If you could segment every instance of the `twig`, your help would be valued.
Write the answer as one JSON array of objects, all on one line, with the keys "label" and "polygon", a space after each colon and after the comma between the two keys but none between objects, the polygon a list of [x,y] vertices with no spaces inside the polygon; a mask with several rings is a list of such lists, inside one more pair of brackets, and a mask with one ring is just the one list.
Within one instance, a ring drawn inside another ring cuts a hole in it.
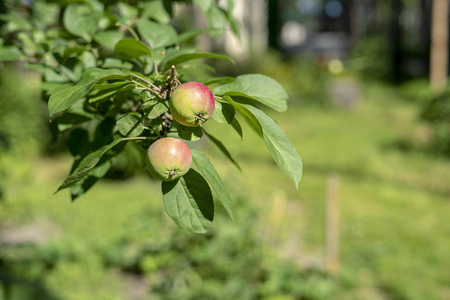
[{"label": "twig", "polygon": [[172,84],[174,80],[177,80],[176,76],[175,67],[173,64],[171,67],[170,74],[167,79],[166,81],[166,85],[167,85],[165,89],[166,89],[165,98],[167,100],[169,100],[171,96],[172,88]]},{"label": "twig", "polygon": [[156,94],[160,93],[157,91],[155,91],[149,87],[146,86],[136,81],[132,80],[131,80],[132,82],[142,87],[143,88],[148,90]]},{"label": "twig", "polygon": [[123,138],[123,140],[148,140],[157,139],[157,137],[130,137],[126,138]]},{"label": "twig", "polygon": [[154,70],[157,77],[159,74],[158,70],[158,66],[156,62],[152,56],[154,64]]},{"label": "twig", "polygon": [[133,73],[130,74],[133,76],[134,76],[139,79],[143,81],[151,86],[160,92],[161,90],[161,89],[149,81],[142,77]]}]

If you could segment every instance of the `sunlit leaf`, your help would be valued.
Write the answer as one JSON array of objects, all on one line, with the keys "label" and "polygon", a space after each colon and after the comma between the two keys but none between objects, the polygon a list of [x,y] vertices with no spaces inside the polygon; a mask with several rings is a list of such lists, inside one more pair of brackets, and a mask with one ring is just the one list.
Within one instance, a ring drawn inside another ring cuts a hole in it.
[{"label": "sunlit leaf", "polygon": [[287,110],[287,105],[288,95],[279,83],[273,79],[263,75],[257,74],[247,74],[238,76],[235,80],[229,83],[216,87],[213,92],[217,95],[239,96],[249,98],[257,101],[277,111],[281,112]]},{"label": "sunlit leaf", "polygon": [[197,233],[205,233],[210,227],[214,217],[214,206],[212,194],[207,181],[198,173],[192,169],[182,177],[174,181],[162,182],[163,201],[166,212],[179,227]]}]

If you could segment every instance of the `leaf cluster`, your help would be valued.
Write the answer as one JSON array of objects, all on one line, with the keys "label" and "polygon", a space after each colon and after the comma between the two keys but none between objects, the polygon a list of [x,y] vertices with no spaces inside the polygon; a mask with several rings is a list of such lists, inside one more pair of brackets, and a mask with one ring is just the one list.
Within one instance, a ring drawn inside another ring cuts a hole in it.
[{"label": "leaf cluster", "polygon": [[[9,13],[0,16],[2,20],[9,21],[2,28],[7,43],[0,47],[0,60],[4,61],[20,59],[26,61],[28,67],[42,71],[44,96],[48,103],[49,119],[59,132],[68,136],[67,145],[75,159],[70,174],[57,191],[68,188],[73,200],[84,194],[101,178],[105,176],[113,161],[124,149],[126,143],[135,143],[143,152],[157,139],[169,136],[191,141],[195,141],[205,136],[213,143],[240,169],[239,165],[221,141],[200,127],[186,127],[174,121],[170,113],[169,100],[173,91],[182,83],[185,69],[192,68],[192,61],[202,61],[193,68],[200,68],[206,58],[234,61],[226,55],[199,51],[188,42],[200,34],[218,35],[229,24],[235,34],[239,34],[237,23],[230,13],[235,1],[228,1],[225,8],[217,5],[215,1],[192,1],[205,15],[209,23],[209,28],[181,32],[176,29],[172,14],[173,1],[158,0],[137,2],[133,5],[126,2],[109,3],[93,0],[81,2],[49,2],[37,0],[28,11],[17,13],[12,6]],[[280,112],[287,110],[288,97],[281,85],[271,78],[256,74],[248,74],[235,77],[212,77],[202,83],[212,88],[216,101],[216,108],[212,117],[214,121],[228,125],[243,138],[241,123],[243,119],[264,141],[275,162],[294,182],[297,187],[301,177],[302,165],[300,157],[286,135],[273,119],[257,107],[263,105]],[[168,215],[182,228],[195,232],[206,232],[214,218],[214,204],[211,188],[232,218],[234,217],[230,197],[219,175],[207,157],[199,151],[193,150],[193,161],[197,171],[192,169],[183,177],[175,181],[162,183],[163,202]]]}]

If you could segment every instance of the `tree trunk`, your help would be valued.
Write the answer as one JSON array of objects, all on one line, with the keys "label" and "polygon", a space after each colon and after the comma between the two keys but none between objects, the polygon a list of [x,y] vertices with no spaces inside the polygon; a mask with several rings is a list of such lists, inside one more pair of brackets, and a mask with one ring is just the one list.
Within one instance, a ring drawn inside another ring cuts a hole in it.
[{"label": "tree trunk", "polygon": [[432,23],[431,46],[430,71],[430,84],[432,88],[437,91],[444,89],[447,83],[448,65],[448,18],[449,0],[434,0],[432,10]]},{"label": "tree trunk", "polygon": [[403,78],[402,68],[403,62],[402,41],[403,37],[403,33],[402,28],[400,22],[400,18],[403,8],[403,0],[392,0],[392,8],[391,31],[392,58],[391,56],[393,71],[393,78],[394,82],[400,82]]},{"label": "tree trunk", "polygon": [[279,49],[279,36],[281,29],[281,25],[280,14],[279,10],[278,1],[274,0],[269,0],[268,3],[268,43],[269,47],[276,49]]}]

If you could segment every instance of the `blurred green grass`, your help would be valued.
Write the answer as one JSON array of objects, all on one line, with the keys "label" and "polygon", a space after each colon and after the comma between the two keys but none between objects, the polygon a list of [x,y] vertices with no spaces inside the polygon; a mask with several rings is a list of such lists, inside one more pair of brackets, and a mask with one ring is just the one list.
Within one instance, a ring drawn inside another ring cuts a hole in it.
[{"label": "blurred green grass", "polygon": [[[16,274],[38,278],[44,273],[43,284],[54,295],[62,299],[122,299],[127,286],[123,271],[136,272],[157,288],[150,292],[149,299],[176,299],[182,295],[187,299],[299,299],[300,295],[305,299],[450,299],[449,223],[445,221],[450,217],[450,161],[434,158],[414,148],[406,152],[398,144],[402,139],[420,143],[426,136],[426,127],[417,117],[419,109],[415,103],[402,98],[398,91],[382,84],[368,83],[363,86],[364,99],[352,110],[293,105],[286,114],[271,114],[285,131],[302,157],[304,164],[304,174],[298,190],[276,166],[259,138],[244,123],[244,141],[225,125],[208,122],[206,126],[209,132],[223,140],[243,168],[242,174],[207,140],[193,144],[205,151],[222,176],[236,205],[237,221],[232,223],[217,203],[216,216],[211,235],[197,236],[180,231],[163,212],[159,182],[141,176],[127,181],[102,181],[85,196],[71,204],[67,191],[52,195],[71,167],[68,156],[36,157],[18,162],[13,154],[3,157],[4,166],[14,170],[3,185],[8,187],[0,207],[0,220],[16,227],[39,220],[49,220],[56,228],[48,243],[40,246],[41,254],[30,254],[26,248],[4,247],[4,254]],[[310,271],[321,268],[324,240],[326,182],[330,174],[338,174],[340,182],[341,273],[335,276]],[[273,218],[275,199],[286,199],[286,208],[278,218]],[[142,244],[159,245],[159,250],[139,257]],[[226,243],[242,243],[233,254],[220,252],[231,246]],[[168,286],[173,274],[190,278]],[[34,271],[24,262],[35,259],[43,262],[32,264]],[[245,244],[250,237],[256,242]],[[211,270],[200,263],[205,261]],[[127,248],[127,244],[139,246]],[[262,269],[265,275],[257,275]]]}]

